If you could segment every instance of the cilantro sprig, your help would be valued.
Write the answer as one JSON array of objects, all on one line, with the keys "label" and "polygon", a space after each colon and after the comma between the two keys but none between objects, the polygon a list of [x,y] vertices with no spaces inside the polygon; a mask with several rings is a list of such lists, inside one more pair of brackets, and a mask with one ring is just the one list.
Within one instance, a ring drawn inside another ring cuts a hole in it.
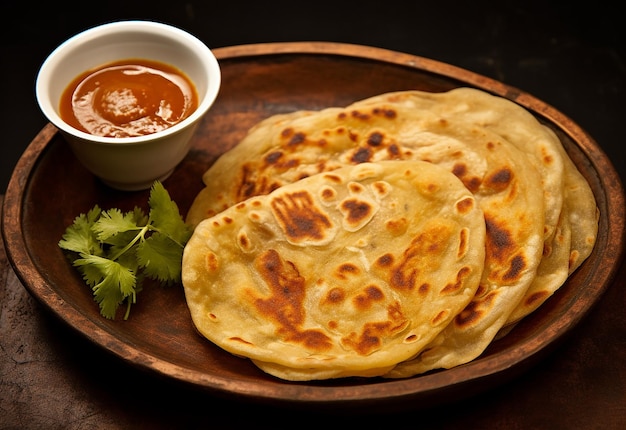
[{"label": "cilantro sprig", "polygon": [[124,213],[119,209],[115,208],[104,211],[97,205],[85,214],[80,214],[66,230],[58,244],[63,249],[67,251],[74,266],[78,269],[87,285],[92,289],[95,300],[99,305],[101,315],[108,319],[114,319],[119,306],[125,302],[127,306],[124,319],[128,319],[131,307],[137,300],[137,295],[142,289],[144,278],[150,278],[166,285],[179,282],[181,278],[183,248],[192,234],[192,229],[184,221],[175,202],[172,201],[168,192],[159,181],[155,181],[151,188],[148,202],[150,207],[148,216],[138,206],[131,211]]}]

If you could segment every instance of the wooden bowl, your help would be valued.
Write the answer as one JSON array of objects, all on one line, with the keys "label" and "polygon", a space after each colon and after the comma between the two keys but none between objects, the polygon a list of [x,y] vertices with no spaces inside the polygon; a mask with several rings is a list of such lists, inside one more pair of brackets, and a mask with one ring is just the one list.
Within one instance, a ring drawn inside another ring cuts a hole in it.
[{"label": "wooden bowl", "polygon": [[591,185],[600,210],[599,231],[595,251],[553,297],[500,340],[494,342],[479,358],[465,365],[401,380],[353,378],[302,383],[282,381],[263,373],[250,362],[223,351],[199,335],[193,327],[181,287],[150,286],[141,292],[128,320],[107,320],[101,317],[91,292],[56,244],[77,215],[86,212],[96,204],[105,209],[116,207],[127,211],[138,205],[146,208],[149,191],[129,192],[116,191],[103,185],[75,159],[67,143],[51,124],[43,128],[21,157],[9,184],[4,203],[3,233],[10,262],[25,287],[52,312],[91,341],[130,364],[225,397],[303,407],[335,407],[418,408],[461,398],[502,383],[540,361],[585,315],[611,283],[623,254],[624,218],[624,193],[618,176],[604,152],[591,137],[565,115],[527,93],[463,69],[424,58],[376,48],[344,44],[296,42],[236,46],[213,50],[222,68],[222,89],[209,115],[204,118],[194,138],[192,150],[164,184],[184,215],[202,186],[201,175],[218,156],[238,142],[252,125],[270,115],[298,110],[340,106],[385,92],[412,89],[439,92],[462,86],[475,87],[518,102],[556,132],[570,156]]}]

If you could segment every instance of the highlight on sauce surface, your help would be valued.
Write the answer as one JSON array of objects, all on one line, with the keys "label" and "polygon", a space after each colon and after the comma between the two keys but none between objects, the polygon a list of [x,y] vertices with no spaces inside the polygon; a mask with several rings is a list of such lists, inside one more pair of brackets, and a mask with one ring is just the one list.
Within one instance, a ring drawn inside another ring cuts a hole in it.
[{"label": "highlight on sauce surface", "polygon": [[171,127],[187,118],[198,107],[198,96],[194,85],[189,78],[173,66],[155,61],[143,59],[129,59],[106,64],[85,72],[74,79],[63,93],[60,102],[60,115],[62,119],[75,128],[94,135],[109,137],[133,137],[155,133]]}]

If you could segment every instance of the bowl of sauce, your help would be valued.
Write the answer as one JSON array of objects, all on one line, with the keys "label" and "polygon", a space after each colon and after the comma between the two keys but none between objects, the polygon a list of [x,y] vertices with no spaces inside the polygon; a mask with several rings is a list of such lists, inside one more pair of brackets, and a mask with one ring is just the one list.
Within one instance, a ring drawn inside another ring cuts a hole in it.
[{"label": "bowl of sauce", "polygon": [[175,125],[191,115],[198,105],[198,97],[194,85],[186,75],[168,64],[141,59],[128,59],[107,64],[79,75],[66,89],[61,97],[59,111],[61,118],[71,126],[88,133],[101,136],[122,138],[140,136],[159,132]]},{"label": "bowl of sauce", "polygon": [[207,113],[217,97],[221,83],[221,75],[219,65],[211,50],[201,41],[186,31],[166,24],[149,21],[119,21],[91,28],[70,38],[56,48],[43,62],[36,80],[35,91],[38,104],[49,121],[58,128],[81,163],[106,184],[116,189],[132,191],[149,188],[155,180],[165,180],[188,153],[191,139],[199,122]]}]

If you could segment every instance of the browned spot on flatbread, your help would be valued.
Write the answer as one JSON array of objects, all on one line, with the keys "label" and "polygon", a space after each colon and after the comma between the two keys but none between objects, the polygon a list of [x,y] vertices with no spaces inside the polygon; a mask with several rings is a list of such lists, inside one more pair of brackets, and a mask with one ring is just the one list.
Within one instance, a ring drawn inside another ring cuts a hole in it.
[{"label": "browned spot on flatbread", "polygon": [[465,228],[460,231],[459,236],[459,244],[457,252],[457,256],[458,258],[462,258],[469,250],[469,237],[470,233],[468,229],[466,228]]},{"label": "browned spot on flatbread", "polygon": [[468,197],[461,200],[456,203],[456,208],[459,213],[464,214],[470,213],[474,208],[475,202],[476,201],[472,198]]},{"label": "browned spot on flatbread", "polygon": [[283,157],[283,153],[280,151],[273,151],[265,156],[264,160],[267,165],[272,165],[278,163],[279,160]]},{"label": "browned spot on flatbread", "polygon": [[569,261],[569,266],[570,268],[578,265],[578,261],[580,260],[580,254],[578,250],[573,250],[570,252]]},{"label": "browned spot on flatbread", "polygon": [[365,187],[360,183],[356,182],[352,182],[347,184],[347,186],[350,191],[355,194],[360,193],[362,193],[365,189]]},{"label": "browned spot on flatbread", "polygon": [[389,193],[390,189],[391,188],[387,182],[382,181],[378,181],[371,185],[372,186],[377,195],[383,196]]},{"label": "browned spot on flatbread", "polygon": [[342,263],[335,272],[335,276],[339,279],[344,280],[351,276],[355,276],[360,274],[361,270],[355,264],[351,263]]},{"label": "browned spot on flatbread", "polygon": [[409,323],[407,319],[403,314],[399,303],[395,302],[387,307],[387,315],[388,319],[384,321],[366,323],[360,333],[353,332],[342,338],[342,344],[346,347],[352,349],[359,354],[364,355],[368,355],[381,347],[383,343],[383,339],[401,332]]},{"label": "browned spot on flatbread", "polygon": [[329,173],[324,175],[324,179],[328,181],[340,184],[342,183],[342,179],[341,177],[336,175],[336,174]]},{"label": "browned spot on flatbread", "polygon": [[383,255],[376,260],[376,264],[381,267],[389,267],[393,264],[394,260],[394,258],[392,254],[387,253]]},{"label": "browned spot on flatbread", "polygon": [[503,275],[503,279],[507,281],[513,281],[517,280],[520,276],[522,272],[526,267],[526,262],[525,258],[521,255],[516,255],[512,259],[508,269]]},{"label": "browned spot on flatbread", "polygon": [[550,151],[545,145],[541,145],[541,152],[542,156],[541,158],[544,164],[548,166],[552,165],[554,162],[554,157],[552,151]]},{"label": "browned spot on flatbread", "polygon": [[420,268],[424,268],[424,264],[436,264],[439,255],[442,251],[440,244],[446,242],[450,234],[450,230],[447,226],[441,225],[435,225],[415,237],[409,246],[402,255],[402,259],[398,263],[391,271],[390,278],[390,283],[392,287],[399,290],[410,291],[416,288],[416,280],[419,274]]},{"label": "browned spot on flatbread", "polygon": [[352,199],[347,199],[342,202],[341,205],[342,212],[345,213],[345,220],[349,225],[354,226],[361,224],[363,220],[368,219],[374,209],[369,203],[355,198],[350,198]]},{"label": "browned spot on flatbread", "polygon": [[394,236],[398,236],[404,233],[407,229],[409,225],[409,221],[406,218],[402,217],[403,218],[393,219],[386,222],[385,225],[386,230]]},{"label": "browned spot on flatbread", "polygon": [[418,292],[420,295],[425,297],[428,293],[429,292],[431,287],[430,286],[428,283],[422,283],[418,289]]},{"label": "browned spot on flatbread", "polygon": [[350,117],[364,121],[371,119],[370,118],[370,114],[358,110],[354,110],[350,112]]},{"label": "browned spot on flatbread", "polygon": [[432,326],[436,326],[442,323],[448,317],[449,313],[449,311],[445,310],[441,310],[431,321]]},{"label": "browned spot on flatbread", "polygon": [[288,145],[291,146],[299,145],[305,142],[306,142],[306,134],[302,132],[295,132],[291,137],[288,142]]},{"label": "browned spot on flatbread", "polygon": [[469,175],[467,166],[464,162],[460,162],[453,165],[452,173],[461,180],[468,190],[475,194],[478,190],[482,182],[480,178],[473,176]]},{"label": "browned spot on flatbread", "polygon": [[364,311],[370,308],[374,302],[378,302],[384,300],[384,294],[378,286],[374,285],[370,285],[364,289],[362,293],[355,296],[353,300],[355,306],[359,311]]},{"label": "browned spot on flatbread", "polygon": [[527,297],[525,298],[524,303],[527,306],[531,308],[535,308],[537,303],[538,305],[546,300],[546,298],[551,294],[547,291],[538,291],[531,294]]},{"label": "browned spot on flatbread", "polygon": [[250,179],[253,173],[253,168],[247,164],[244,164],[241,168],[241,175],[240,184],[238,187],[237,195],[240,201],[255,195],[256,191],[257,185],[255,181]]},{"label": "browned spot on flatbread", "polygon": [[280,136],[283,138],[287,139],[294,135],[294,129],[290,127],[284,129],[280,132]]},{"label": "browned spot on flatbread", "polygon": [[304,299],[305,295],[305,280],[291,262],[283,260],[276,250],[270,249],[258,256],[255,262],[256,268],[270,290],[269,296],[262,298],[257,297],[253,299],[254,304],[258,311],[268,320],[273,322],[277,327],[277,331],[285,341],[301,344],[308,349],[320,352],[328,350],[333,346],[329,337],[319,330],[302,330],[301,326],[305,319]]},{"label": "browned spot on flatbread", "polygon": [[326,188],[321,191],[320,195],[322,199],[322,200],[329,201],[334,200],[337,194],[335,190],[331,188]]},{"label": "browned spot on flatbread", "polygon": [[512,239],[510,231],[506,229],[504,225],[498,222],[493,218],[485,214],[485,218],[487,238],[486,248],[489,256],[494,258],[501,262],[505,259],[506,256],[510,255],[515,248],[515,245]]},{"label": "browned spot on flatbread", "polygon": [[251,343],[245,340],[240,337],[230,337],[229,340],[236,343],[241,343],[247,345],[252,345]]},{"label": "browned spot on flatbread", "polygon": [[471,269],[468,267],[462,267],[457,273],[456,279],[454,283],[448,283],[441,291],[442,295],[455,293],[460,290],[463,286],[467,277],[471,274]]},{"label": "browned spot on flatbread", "polygon": [[502,191],[510,187],[513,180],[513,173],[509,167],[505,167],[497,170],[488,176],[484,182],[485,185],[492,190],[498,192]]},{"label": "browned spot on flatbread", "polygon": [[474,299],[455,317],[454,321],[455,325],[463,329],[470,327],[478,322],[482,319],[483,315],[488,314],[497,296],[497,293],[493,291],[483,297]]},{"label": "browned spot on flatbread", "polygon": [[[500,266],[507,268],[501,276],[502,280],[511,281],[516,280],[528,265],[526,259],[513,240],[511,233],[502,222],[499,222],[485,214],[486,230],[486,251],[489,258]],[[493,278],[498,272],[494,271],[491,276]]]},{"label": "browned spot on flatbread", "polygon": [[375,132],[370,133],[366,140],[368,145],[376,147],[381,146],[384,140],[384,134],[378,131],[373,131]]},{"label": "browned spot on flatbread", "polygon": [[358,164],[370,161],[372,157],[372,150],[369,148],[365,147],[361,147],[356,149],[350,158],[350,162],[356,164]]},{"label": "browned spot on flatbread", "polygon": [[243,249],[249,250],[252,245],[248,236],[249,235],[243,234],[239,234],[237,237],[239,244],[240,248]]},{"label": "browned spot on flatbread", "polygon": [[400,154],[400,150],[397,144],[391,144],[387,147],[388,157],[391,159],[396,159]]},{"label": "browned spot on flatbread", "polygon": [[392,120],[396,118],[397,116],[397,112],[395,109],[389,108],[381,108],[375,107],[372,111],[373,114],[379,117],[381,117]]},{"label": "browned spot on flatbread", "polygon": [[344,289],[338,287],[334,287],[329,290],[326,295],[323,301],[323,303],[327,303],[336,304],[343,302],[345,298],[345,293]]},{"label": "browned spot on flatbread", "polygon": [[333,224],[329,217],[314,203],[314,199],[308,191],[298,191],[292,193],[279,195],[271,200],[271,206],[273,213],[286,236],[293,242],[297,243],[309,240],[318,241],[323,241],[327,236],[327,229],[331,228]]},{"label": "browned spot on flatbread", "polygon": [[206,253],[205,262],[208,271],[210,272],[214,272],[218,270],[219,268],[219,264],[218,259],[215,253],[211,252]]}]

